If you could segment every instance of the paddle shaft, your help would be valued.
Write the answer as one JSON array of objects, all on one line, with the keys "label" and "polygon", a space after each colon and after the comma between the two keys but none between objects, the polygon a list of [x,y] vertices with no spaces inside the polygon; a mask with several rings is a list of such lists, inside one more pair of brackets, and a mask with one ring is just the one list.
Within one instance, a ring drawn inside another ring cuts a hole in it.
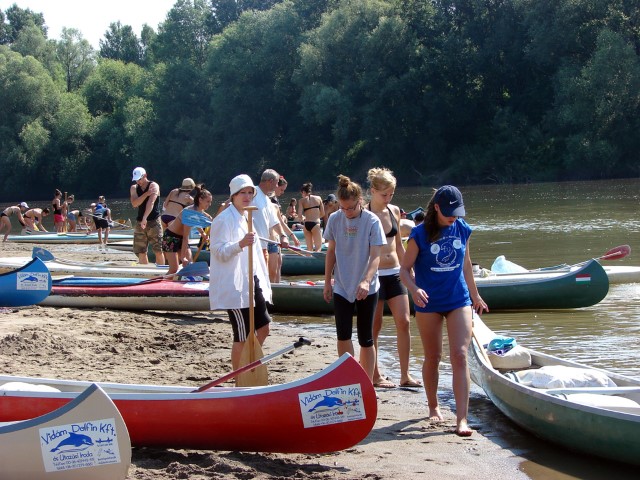
[{"label": "paddle shaft", "polygon": [[[249,336],[249,344],[251,351],[250,359],[252,362],[256,360],[253,356],[255,339],[255,334],[254,330],[255,326],[254,293],[253,254],[253,245],[249,245],[248,257],[249,283],[249,317],[250,321]],[[252,215],[255,207],[246,208],[248,215],[248,232],[252,234],[253,228]]]},{"label": "paddle shaft", "polygon": [[479,340],[476,335],[475,330],[473,327],[473,322],[472,324],[472,336],[473,340],[477,343],[478,347],[479,348],[484,359],[487,363],[490,368],[494,368],[493,367],[487,353],[482,344]]},{"label": "paddle shaft", "polygon": [[[290,245],[286,248],[296,253],[300,254],[299,253],[307,255],[316,256],[321,256],[323,259],[327,254],[323,252],[310,251]],[[258,237],[259,240],[274,244],[280,245],[280,242],[262,237]]]},{"label": "paddle shaft", "polygon": [[232,379],[245,372],[267,363],[274,359],[304,345],[310,345],[311,341],[302,337],[300,337],[298,341],[280,350],[239,368],[227,374],[200,387],[191,393],[201,392]]}]

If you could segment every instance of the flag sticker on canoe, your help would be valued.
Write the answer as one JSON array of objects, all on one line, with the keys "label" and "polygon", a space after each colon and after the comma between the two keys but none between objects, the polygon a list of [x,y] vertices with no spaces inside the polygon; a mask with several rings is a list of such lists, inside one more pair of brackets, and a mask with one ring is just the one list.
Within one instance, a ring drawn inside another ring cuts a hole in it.
[{"label": "flag sticker on canoe", "polygon": [[591,275],[589,274],[577,274],[576,277],[576,283],[587,283],[591,281]]},{"label": "flag sticker on canoe", "polygon": [[49,273],[45,272],[17,272],[16,277],[16,286],[17,290],[49,290]]},{"label": "flag sticker on canoe", "polygon": [[117,463],[121,463],[116,428],[115,420],[111,418],[41,428],[39,432],[41,448],[45,470],[49,472],[63,471],[80,468],[85,468]]},{"label": "flag sticker on canoe", "polygon": [[362,389],[360,384],[353,384],[346,386],[341,386],[308,392],[299,394],[299,403],[304,426],[306,428],[342,423],[365,419],[366,415],[364,408]]}]

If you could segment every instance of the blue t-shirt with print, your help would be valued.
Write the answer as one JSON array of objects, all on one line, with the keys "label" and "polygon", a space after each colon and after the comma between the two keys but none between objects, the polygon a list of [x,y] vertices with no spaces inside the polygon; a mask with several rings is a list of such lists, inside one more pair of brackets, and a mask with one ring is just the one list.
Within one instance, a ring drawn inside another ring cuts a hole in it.
[{"label": "blue t-shirt with print", "polygon": [[429,297],[426,307],[422,308],[415,306],[417,312],[440,312],[444,313],[461,307],[471,305],[471,301],[463,273],[464,260],[468,240],[472,232],[472,228],[462,219],[458,218],[454,224],[441,230],[440,238],[436,242],[430,243],[424,223],[413,228],[409,237],[415,241],[419,249],[414,268],[417,286],[425,291]]}]

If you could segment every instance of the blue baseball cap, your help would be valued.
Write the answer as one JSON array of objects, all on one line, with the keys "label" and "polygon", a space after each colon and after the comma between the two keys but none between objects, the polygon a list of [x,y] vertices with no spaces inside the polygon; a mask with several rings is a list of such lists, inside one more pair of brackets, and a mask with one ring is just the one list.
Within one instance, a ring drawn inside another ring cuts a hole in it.
[{"label": "blue baseball cap", "polygon": [[434,202],[439,205],[442,215],[446,217],[464,217],[466,212],[465,211],[462,194],[455,186],[446,185],[439,188],[434,195]]}]

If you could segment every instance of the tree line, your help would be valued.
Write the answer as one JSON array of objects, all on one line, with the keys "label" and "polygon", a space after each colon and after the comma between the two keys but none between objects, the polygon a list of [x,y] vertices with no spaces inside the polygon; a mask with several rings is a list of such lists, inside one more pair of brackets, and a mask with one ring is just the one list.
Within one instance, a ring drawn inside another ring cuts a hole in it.
[{"label": "tree line", "polygon": [[54,187],[93,197],[98,192],[126,194],[133,167],[142,165],[167,191],[188,176],[205,183],[213,192],[225,192],[230,178],[241,172],[257,177],[263,169],[273,167],[285,175],[294,189],[309,179],[319,186],[332,187],[339,172],[361,181],[370,166],[385,166],[393,169],[401,185],[480,184],[633,177],[640,176],[640,14],[633,0],[177,0],[156,31],[146,24],[138,36],[130,26],[113,21],[95,51],[75,28],[64,28],[60,39],[49,39],[44,15],[14,5],[0,14],[0,195],[6,200],[23,196],[28,184],[34,196],[50,197]]}]

